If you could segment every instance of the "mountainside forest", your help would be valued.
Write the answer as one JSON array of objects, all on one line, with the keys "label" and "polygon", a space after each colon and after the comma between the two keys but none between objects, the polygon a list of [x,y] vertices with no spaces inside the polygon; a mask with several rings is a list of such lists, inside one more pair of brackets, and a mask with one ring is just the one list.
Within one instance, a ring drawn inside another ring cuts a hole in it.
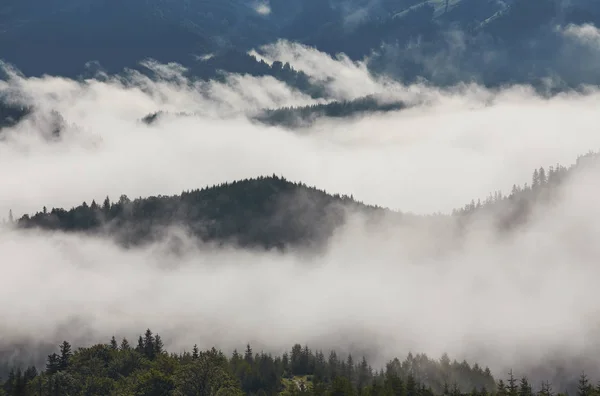
[{"label": "mountainside forest", "polygon": [[[495,379],[488,368],[475,363],[452,361],[446,353],[439,359],[432,359],[425,355],[411,353],[402,361],[396,358],[388,362],[383,369],[372,367],[366,358],[352,355],[342,356],[333,351],[312,350],[297,343],[289,351],[277,356],[253,350],[248,344],[243,352],[234,351],[231,357],[214,348],[202,352],[195,344],[189,351],[177,354],[166,352],[161,336],[148,329],[134,344],[125,339],[119,341],[112,337],[108,343],[86,346],[75,349],[66,340],[47,358],[45,368],[12,368],[5,379],[0,382],[0,395],[20,396],[65,395],[135,395],[156,396],[179,395],[315,395],[350,396],[354,395],[389,396],[562,396],[567,394],[554,392],[550,383],[531,384],[526,377],[518,378],[509,371],[506,379]],[[596,396],[599,391],[583,373],[573,394],[580,396]]]},{"label": "mountainside forest", "polygon": [[[243,180],[184,192],[180,195],[131,199],[125,195],[113,200],[108,196],[101,204],[94,201],[69,209],[45,207],[33,215],[24,215],[16,221],[17,227],[116,235],[119,240],[127,245],[156,241],[166,235],[168,227],[179,226],[203,242],[214,242],[256,248],[316,247],[325,244],[337,228],[342,226],[350,213],[363,213],[375,222],[385,218],[397,221],[420,218],[409,213],[403,214],[379,207],[369,206],[355,200],[352,196],[333,194],[274,176]],[[528,216],[536,206],[550,204],[559,197],[559,187],[581,168],[599,166],[600,152],[591,152],[581,156],[568,168],[559,164],[534,170],[531,183],[520,186],[514,185],[510,193],[494,192],[484,199],[473,200],[463,208],[455,210],[452,215],[462,224],[468,224],[470,218],[479,214],[491,214],[495,225],[499,231],[512,229],[527,222]]]}]

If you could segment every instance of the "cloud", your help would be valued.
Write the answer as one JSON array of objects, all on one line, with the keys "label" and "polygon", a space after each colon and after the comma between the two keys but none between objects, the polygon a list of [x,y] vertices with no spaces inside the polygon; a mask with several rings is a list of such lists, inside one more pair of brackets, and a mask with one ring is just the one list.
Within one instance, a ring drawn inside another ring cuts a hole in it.
[{"label": "cloud", "polygon": [[[390,357],[413,351],[439,356],[445,351],[458,358],[468,358],[489,366],[498,374],[512,367],[520,374],[542,363],[555,352],[566,360],[583,355],[595,360],[593,352],[600,346],[596,331],[598,298],[591,292],[600,273],[596,264],[600,250],[593,241],[600,235],[600,227],[595,220],[600,212],[593,198],[597,193],[598,169],[581,173],[564,189],[561,201],[554,207],[542,209],[520,232],[501,238],[491,231],[485,218],[473,225],[462,240],[456,237],[456,226],[450,219],[438,218],[408,224],[389,219],[375,226],[365,224],[362,217],[355,215],[335,237],[322,255],[308,258],[297,253],[253,252],[232,249],[190,248],[177,257],[158,244],[144,249],[122,249],[108,240],[70,235],[4,230],[0,235],[0,247],[7,262],[20,264],[7,267],[4,274],[5,285],[0,290],[0,299],[14,303],[1,306],[3,342],[33,339],[57,342],[66,338],[74,342],[105,341],[113,334],[132,338],[148,327],[161,334],[171,349],[184,350],[197,342],[202,348],[217,345],[226,350],[242,349],[247,341],[278,353],[298,341],[316,347],[366,350],[377,366]],[[600,372],[598,359],[585,366],[590,375]]]},{"label": "cloud", "polygon": [[257,2],[254,7],[255,11],[259,14],[265,16],[270,15],[271,13],[271,9],[269,4],[270,3],[262,1],[264,2]]},{"label": "cloud", "polygon": [[588,44],[599,46],[600,44],[600,31],[593,25],[588,24],[580,25],[572,25],[572,24],[560,29],[565,36],[577,39]]},{"label": "cloud", "polygon": [[[43,206],[67,206],[126,194],[131,197],[178,193],[183,190],[241,178],[275,173],[334,192],[347,193],[367,202],[415,212],[447,211],[498,189],[508,191],[514,183],[529,182],[531,170],[542,165],[571,162],[578,154],[600,146],[600,138],[595,130],[595,106],[599,92],[559,95],[550,99],[539,98],[527,87],[518,87],[493,92],[471,84],[444,90],[422,85],[404,86],[398,83],[382,82],[367,74],[361,74],[360,67],[348,66],[348,73],[336,73],[337,78],[326,84],[342,98],[350,98],[373,91],[419,104],[408,110],[343,122],[326,120],[317,123],[309,130],[295,133],[277,128],[250,124],[243,114],[265,107],[311,104],[314,100],[273,79],[231,75],[225,84],[153,80],[133,73],[126,82],[116,78],[79,82],[56,77],[16,79],[3,83],[2,89],[35,104],[40,115],[10,131],[2,131],[8,139],[0,145],[0,177],[7,187],[0,194],[0,214],[12,209],[17,214],[38,210]],[[47,145],[38,132],[47,129],[42,120],[50,110],[58,110],[67,126],[60,141]],[[137,120],[156,110],[197,113],[196,117],[164,117],[156,126],[148,127]],[[315,52],[304,60],[315,69],[321,64],[323,71],[314,74],[327,75],[332,67],[343,68],[346,63],[320,55],[325,61],[321,63]],[[441,199],[439,190],[448,192]]]},{"label": "cloud", "polygon": [[273,44],[264,46],[257,50],[253,50],[249,53],[270,64],[274,61],[288,62],[297,70],[303,71],[310,76],[312,81],[327,85],[329,95],[336,99],[350,99],[384,90],[391,82],[372,76],[369,72],[365,62],[355,62],[342,53],[333,57],[318,51],[306,45],[281,40]]},{"label": "cloud", "polygon": [[[232,250],[192,250],[179,257],[169,256],[156,245],[147,250],[123,250],[106,240],[5,230],[0,237],[0,248],[8,264],[0,299],[15,302],[1,306],[2,334],[25,337],[85,339],[137,333],[148,327],[161,333],[173,348],[189,348],[194,342],[240,348],[248,340],[277,350],[297,341],[345,347],[362,343],[382,358],[411,351],[472,357],[501,371],[506,366],[538,362],[546,352],[567,350],[576,355],[598,346],[593,315],[599,302],[592,292],[600,253],[593,241],[599,236],[596,173],[584,173],[569,186],[558,206],[534,219],[520,234],[499,240],[482,221],[461,244],[455,245],[453,224],[432,221],[413,228],[390,222],[373,231],[355,218],[333,239],[326,254],[310,261],[296,254],[256,253]],[[343,56],[333,58],[303,46],[281,42],[262,49],[266,59],[287,61],[324,85],[335,99],[350,99],[375,92],[415,104],[407,110],[349,120],[321,120],[308,129],[295,132],[251,123],[245,114],[263,108],[317,103],[275,79],[228,75],[224,83],[186,81],[177,65],[148,64],[156,79],[137,73],[80,81],[55,77],[29,78],[13,73],[0,86],[0,92],[37,108],[32,119],[2,133],[0,144],[0,212],[20,214],[54,206],[67,207],[125,193],[131,197],[173,193],[241,178],[277,174],[372,203],[414,212],[448,211],[498,189],[509,191],[513,183],[528,182],[534,167],[571,163],[577,155],[600,147],[600,137],[596,129],[599,92],[594,89],[542,98],[526,85],[490,90],[473,84],[441,89],[427,84],[406,85],[369,74],[363,62],[354,62]],[[44,139],[52,109],[65,119],[61,140]],[[138,120],[156,110],[195,113],[193,117],[164,116],[150,128]],[[76,317],[84,325],[68,326]]]}]

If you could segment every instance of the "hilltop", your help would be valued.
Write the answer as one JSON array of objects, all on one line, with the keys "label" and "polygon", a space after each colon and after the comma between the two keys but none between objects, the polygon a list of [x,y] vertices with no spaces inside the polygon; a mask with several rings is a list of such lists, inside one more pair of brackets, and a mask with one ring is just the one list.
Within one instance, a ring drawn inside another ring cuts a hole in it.
[{"label": "hilltop", "polygon": [[[45,207],[33,216],[25,215],[18,220],[18,227],[116,236],[124,245],[138,245],[163,238],[171,227],[182,227],[199,241],[235,245],[252,248],[279,249],[323,246],[338,228],[346,222],[350,213],[362,213],[375,222],[384,218],[396,221],[420,221],[431,217],[396,212],[389,209],[364,204],[347,195],[333,194],[274,175],[225,183],[210,187],[182,192],[180,195],[139,198],[132,200],[125,195],[114,201],[108,197],[101,203],[86,203],[70,209],[54,208],[49,210]],[[499,232],[508,232],[527,223],[534,209],[553,204],[560,196],[560,187],[582,168],[599,165],[600,153],[592,152],[579,157],[570,168],[557,164],[547,168],[541,167],[534,170],[531,183],[520,186],[514,185],[510,193],[494,192],[485,199],[474,200],[449,215],[434,215],[437,219],[457,220],[458,231],[480,215],[486,216]]]},{"label": "hilltop", "polygon": [[328,239],[337,227],[344,224],[348,211],[353,210],[372,213],[384,210],[363,204],[349,196],[333,195],[301,183],[293,183],[281,177],[272,176],[243,180],[185,192],[172,196],[156,196],[131,200],[125,194],[114,202],[108,197],[100,205],[94,201],[68,210],[58,208],[44,209],[32,216],[25,215],[18,220],[18,226],[25,228],[39,227],[43,229],[70,232],[84,232],[97,234],[108,233],[115,235],[126,244],[139,244],[159,239],[165,235],[168,227],[182,227],[201,241],[208,242],[229,243],[245,247],[280,248],[295,246],[319,245]]}]

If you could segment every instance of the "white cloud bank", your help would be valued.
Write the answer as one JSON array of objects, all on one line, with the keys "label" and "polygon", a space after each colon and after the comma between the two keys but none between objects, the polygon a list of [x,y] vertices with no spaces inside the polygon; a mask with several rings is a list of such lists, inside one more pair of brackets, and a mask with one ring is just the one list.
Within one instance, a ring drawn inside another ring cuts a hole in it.
[{"label": "white cloud bank", "polygon": [[[565,94],[549,99],[540,98],[525,87],[515,87],[497,92],[487,91],[477,86],[465,86],[445,91],[425,86],[406,86],[372,77],[362,65],[334,60],[319,52],[302,47],[280,43],[272,52],[325,83],[336,98],[349,99],[372,93],[424,104],[408,110],[344,122],[322,121],[302,134],[250,124],[242,113],[266,107],[311,104],[314,100],[274,79],[232,75],[226,84],[210,83],[189,83],[166,72],[171,81],[153,82],[139,75],[133,79],[140,88],[126,86],[118,80],[77,82],[59,78],[26,79],[17,77],[0,87],[30,99],[44,111],[56,109],[70,126],[61,142],[46,145],[36,137],[43,119],[22,124],[13,131],[4,132],[10,138],[0,145],[0,178],[6,187],[0,195],[0,214],[10,209],[19,214],[36,210],[44,206],[70,206],[106,196],[166,194],[235,179],[275,173],[335,192],[351,194],[367,202],[415,212],[447,211],[498,189],[509,190],[512,184],[529,181],[531,170],[542,165],[571,162],[577,155],[600,146],[600,135],[596,130],[596,104],[600,96],[595,90],[585,94]],[[150,129],[137,121],[142,117],[160,109],[175,112],[199,112],[200,116],[181,118],[167,117]]]},{"label": "white cloud bank", "polygon": [[[309,270],[298,256],[228,251],[195,252],[174,262],[170,269],[157,268],[175,259],[150,251],[124,251],[105,241],[65,236],[39,235],[8,231],[0,236],[0,249],[6,266],[0,300],[14,302],[0,307],[2,334],[37,335],[79,315],[100,336],[138,332],[150,326],[177,347],[199,343],[241,347],[247,340],[282,348],[294,342],[317,342],[342,332],[349,338],[335,338],[342,347],[359,340],[370,345],[386,344],[386,352],[399,355],[410,349],[438,354],[443,351],[480,357],[494,367],[541,356],[548,347],[569,347],[575,354],[597,344],[594,315],[600,296],[594,293],[600,255],[595,239],[600,235],[598,206],[592,198],[599,192],[596,174],[588,174],[572,186],[568,195],[550,216],[543,216],[517,238],[500,241],[484,232],[473,234],[457,252],[437,257],[431,251],[448,236],[432,237],[430,230],[389,228],[373,234],[350,225]],[[140,88],[132,88],[116,80],[79,82],[50,77],[38,79],[15,76],[0,89],[31,101],[44,112],[55,108],[69,124],[62,140],[50,143],[40,137],[46,121],[40,116],[4,133],[7,138],[0,143],[0,211],[31,212],[44,206],[70,206],[106,196],[168,194],[225,181],[274,173],[377,204],[414,212],[448,211],[492,191],[529,181],[531,169],[544,165],[572,162],[577,155],[600,147],[597,125],[598,90],[543,99],[524,86],[493,92],[472,85],[444,91],[426,86],[406,86],[372,77],[362,64],[330,57],[305,47],[280,43],[266,49],[265,57],[286,60],[325,84],[335,98],[349,99],[374,92],[423,104],[407,110],[346,121],[323,121],[300,133],[251,124],[242,113],[268,107],[314,103],[310,98],[273,79],[231,75],[227,83],[192,84],[180,78],[172,65],[163,70],[170,82],[133,78]],[[136,120],[160,110],[198,112],[198,117],[166,117],[150,128]]]}]

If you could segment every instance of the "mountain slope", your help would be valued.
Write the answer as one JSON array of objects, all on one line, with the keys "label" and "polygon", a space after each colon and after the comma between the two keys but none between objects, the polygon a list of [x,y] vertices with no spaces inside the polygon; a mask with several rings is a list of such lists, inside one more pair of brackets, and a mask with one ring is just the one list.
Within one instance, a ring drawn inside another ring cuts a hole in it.
[{"label": "mountain slope", "polygon": [[[165,238],[170,227],[181,227],[200,241],[260,248],[323,247],[338,228],[346,222],[349,213],[361,213],[374,222],[384,219],[395,221],[400,220],[409,226],[432,217],[403,214],[379,207],[365,205],[348,196],[332,195],[318,189],[273,176],[244,180],[186,192],[173,196],[158,196],[131,200],[123,194],[116,203],[107,198],[103,204],[85,203],[69,210],[57,208],[49,210],[45,208],[32,216],[24,215],[17,223],[20,228],[36,228],[69,232],[80,232],[114,236],[126,245],[138,245]],[[568,168],[559,165],[535,170],[531,184],[520,187],[515,185],[508,195],[497,191],[482,202],[474,200],[463,208],[455,211],[453,216],[433,216],[458,231],[482,214],[500,232],[511,231],[526,223],[535,209],[551,205],[560,195],[560,187],[583,167],[600,165],[600,154],[592,152],[578,158],[577,163]],[[453,226],[445,220],[458,220]],[[460,237],[460,231],[455,236]]]},{"label": "mountain slope", "polygon": [[318,245],[326,241],[336,228],[343,224],[348,210],[355,210],[371,213],[383,210],[356,202],[351,197],[327,194],[323,191],[274,176],[265,178],[238,181],[208,188],[190,191],[174,196],[160,196],[131,200],[125,196],[112,203],[107,199],[102,205],[86,203],[70,210],[59,209],[45,210],[32,216],[23,216],[18,222],[19,226],[25,228],[39,227],[45,229],[72,232],[112,233],[126,244],[139,244],[162,238],[166,235],[168,227],[180,226],[204,242],[229,243],[246,247],[279,248],[294,246]]}]

